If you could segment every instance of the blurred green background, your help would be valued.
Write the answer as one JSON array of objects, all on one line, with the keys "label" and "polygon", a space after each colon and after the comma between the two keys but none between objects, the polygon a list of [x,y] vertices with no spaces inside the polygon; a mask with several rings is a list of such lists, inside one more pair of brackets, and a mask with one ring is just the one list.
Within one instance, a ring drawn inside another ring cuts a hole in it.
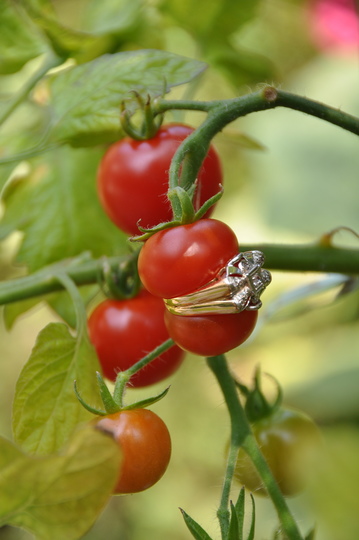
[{"label": "blurred green background", "polygon": [[[143,48],[158,48],[207,61],[210,66],[203,77],[191,86],[177,88],[170,96],[198,99],[221,99],[249,92],[266,82],[328,104],[359,116],[358,21],[354,1],[316,0],[264,0],[260,1],[210,0],[91,0],[60,0],[52,3],[63,25],[82,30],[109,31],[117,15],[110,51]],[[358,290],[338,297],[338,286],[321,293],[320,286],[328,276],[273,272],[273,283],[264,297],[258,330],[246,345],[228,355],[232,368],[243,382],[250,382],[257,365],[275,377],[283,387],[286,404],[302,408],[322,425],[326,446],[321,465],[307,492],[289,501],[304,533],[316,524],[318,540],[359,540],[358,488],[359,484],[359,371]],[[237,120],[215,139],[215,144],[223,160],[225,179],[225,194],[214,215],[236,230],[239,242],[313,243],[323,234],[338,226],[347,226],[359,231],[358,191],[359,171],[359,144],[355,136],[336,127],[288,109],[276,109]],[[218,539],[219,530],[215,515],[220,495],[224,466],[224,449],[229,433],[229,423],[220,393],[202,358],[188,356],[181,370],[172,378],[170,394],[153,408],[166,422],[172,434],[173,456],[167,473],[159,483],[147,492],[131,496],[113,498],[92,530],[83,537],[87,540],[187,540],[189,536],[178,509],[182,507]],[[38,332],[49,320],[59,320],[47,307],[40,307],[18,319],[11,331],[0,329],[0,427],[2,435],[11,437],[11,404],[17,377],[32,348]],[[269,540],[276,527],[276,517],[269,501],[257,497],[257,540]],[[13,249],[13,239],[0,245],[4,276],[8,275]],[[31,536],[20,530],[5,528],[0,531],[0,539],[25,540]],[[312,283],[311,295],[300,294],[285,303],[279,301],[283,294]],[[179,120],[199,125],[201,114],[169,114],[167,120]],[[335,236],[336,244],[357,247],[358,239],[344,231]],[[131,391],[133,400],[149,392]],[[8,85],[11,76],[0,78]],[[268,381],[268,393],[273,390]]]}]

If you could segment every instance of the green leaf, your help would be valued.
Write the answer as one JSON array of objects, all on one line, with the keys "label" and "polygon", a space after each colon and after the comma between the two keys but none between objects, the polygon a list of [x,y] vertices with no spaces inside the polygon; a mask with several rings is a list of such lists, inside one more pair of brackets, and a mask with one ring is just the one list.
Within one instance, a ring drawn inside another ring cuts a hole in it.
[{"label": "green leaf", "polygon": [[13,0],[2,0],[0,14],[0,74],[10,74],[18,71],[30,60],[42,54],[46,51],[45,43],[38,31],[19,4]]},{"label": "green leaf", "polygon": [[108,500],[116,481],[120,459],[119,449],[112,439],[91,427],[87,427],[77,433],[63,452],[57,455],[42,457],[33,457],[25,455],[14,445],[4,439],[0,439],[0,525],[8,524],[27,529],[36,535],[37,540],[77,540],[90,528]]},{"label": "green leaf", "polygon": [[77,339],[70,334],[66,325],[61,323],[51,323],[40,332],[28,361],[24,367],[17,382],[13,408],[13,428],[15,440],[27,451],[38,455],[51,453],[60,449],[68,439],[75,429],[78,423],[89,418],[89,414],[83,408],[76,398],[73,388],[73,381],[77,380],[83,394],[92,398],[98,395],[95,373],[99,368],[97,357],[86,335],[80,335]]},{"label": "green leaf", "polygon": [[206,42],[217,35],[219,41],[237,30],[252,18],[256,13],[259,0],[242,0],[238,3],[231,0],[196,0],[195,10],[193,4],[193,0],[163,0],[160,6],[163,11],[172,16],[177,23],[182,27],[194,34],[197,38]]},{"label": "green leaf", "polygon": [[182,509],[180,509],[186,524],[193,537],[196,540],[212,540],[206,531],[196,522]]},{"label": "green leaf", "polygon": [[50,84],[53,110],[50,140],[58,142],[65,142],[77,146],[93,145],[118,138],[122,135],[120,124],[120,102],[131,99],[131,92],[136,91],[146,100],[148,95],[152,98],[161,95],[171,87],[188,82],[201,73],[207,67],[204,63],[167,52],[152,50],[142,50],[106,55],[87,63],[63,71],[54,76]]},{"label": "green leaf", "polygon": [[125,249],[127,237],[108,219],[100,205],[96,190],[96,171],[102,151],[74,150],[63,148],[46,155],[46,160],[30,176],[15,187],[5,199],[5,212],[2,225],[11,226],[25,234],[17,256],[17,261],[27,266],[30,272],[57,261],[75,256],[88,251],[95,257],[121,254]]}]

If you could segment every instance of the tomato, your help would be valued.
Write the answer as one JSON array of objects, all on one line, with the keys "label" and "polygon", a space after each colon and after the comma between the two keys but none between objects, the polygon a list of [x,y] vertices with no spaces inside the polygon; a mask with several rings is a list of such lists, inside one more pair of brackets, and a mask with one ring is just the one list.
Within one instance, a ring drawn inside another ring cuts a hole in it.
[{"label": "tomato", "polygon": [[145,490],[152,486],[162,477],[166,470],[171,457],[171,440],[169,432],[163,420],[150,410],[142,409],[126,410],[100,418],[96,423],[96,427],[111,435],[122,449],[122,463],[118,480],[113,493],[119,494],[133,493]]},{"label": "tomato", "polygon": [[[172,219],[172,208],[167,198],[168,184],[168,173],[171,161],[177,149],[185,138],[195,130],[191,127],[180,124],[172,124],[161,127],[153,138],[143,141],[138,141],[128,138],[124,138],[110,147],[104,156],[100,164],[97,178],[98,194],[103,207],[110,218],[119,228],[131,235],[139,234],[138,223],[140,219],[140,227],[149,228]],[[194,205],[196,210],[206,201],[220,191],[220,185],[223,181],[220,161],[215,149],[211,146],[198,175],[198,185],[194,200]],[[208,217],[213,209],[206,213]]]},{"label": "tomato", "polygon": [[150,237],[145,243],[140,252],[138,263],[139,274],[143,284],[152,294],[165,298],[171,298],[192,292],[203,286],[213,279],[219,270],[223,267],[238,253],[239,249],[237,238],[231,228],[223,222],[213,219],[203,219],[193,223],[163,230]]},{"label": "tomato", "polygon": [[[125,300],[114,300],[108,299],[99,304],[90,315],[88,322],[88,326],[90,338],[97,352],[104,376],[111,380],[115,380],[117,373],[126,370],[170,337],[164,323],[165,307],[162,300],[150,294],[147,290],[142,290],[136,297]],[[131,379],[130,384],[135,387],[143,387],[153,384],[166,378],[178,369],[184,358],[184,353],[179,347],[173,346],[139,371]]]},{"label": "tomato", "polygon": [[194,354],[205,356],[213,356],[223,354],[238,346],[248,339],[255,327],[258,315],[257,311],[245,311],[239,313],[229,314],[185,316],[173,314],[168,311],[165,314],[165,321],[170,337],[183,349]]},{"label": "tomato", "polygon": [[[292,496],[303,490],[315,469],[315,464],[320,452],[322,441],[319,429],[312,419],[302,412],[286,408],[279,408],[275,412],[255,423],[252,427],[255,436],[262,452],[284,496]],[[248,456],[243,449],[240,449],[235,470],[235,477],[237,481],[251,491],[263,495],[267,494],[256,471]]]}]

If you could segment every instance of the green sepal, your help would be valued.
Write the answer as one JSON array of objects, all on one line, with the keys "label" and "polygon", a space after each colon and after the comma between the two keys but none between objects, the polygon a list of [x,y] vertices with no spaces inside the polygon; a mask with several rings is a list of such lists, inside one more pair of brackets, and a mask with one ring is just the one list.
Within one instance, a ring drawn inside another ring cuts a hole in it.
[{"label": "green sepal", "polygon": [[102,263],[101,282],[104,286],[104,292],[106,296],[115,299],[125,299],[132,298],[137,295],[141,285],[137,269],[137,257],[129,260],[124,261],[115,267],[111,266],[107,258],[105,257]]},{"label": "green sepal", "polygon": [[205,530],[195,521],[182,509],[180,508],[182,515],[187,526],[187,527],[191,533],[193,538],[195,538],[195,540],[212,540],[211,538]]},{"label": "green sepal", "polygon": [[255,530],[255,503],[254,498],[252,494],[250,494],[252,505],[252,514],[250,528],[248,535],[247,540],[254,540]]},{"label": "green sepal", "polygon": [[96,372],[97,381],[102,401],[107,414],[112,414],[117,412],[121,409],[116,403],[113,398],[102,376],[99,372]]},{"label": "green sepal", "polygon": [[207,200],[199,209],[195,214],[195,219],[193,220],[198,220],[202,218],[214,204],[216,204],[221,198],[224,192],[223,188],[224,187],[220,186],[220,191],[216,194]]},{"label": "green sepal", "polygon": [[228,540],[243,540],[243,529],[245,509],[245,491],[243,487],[239,492],[238,498],[234,506],[231,500],[230,506],[231,512]]},{"label": "green sepal", "polygon": [[312,528],[306,536],[305,535],[305,540],[313,540],[315,539],[315,535],[316,531],[314,527],[313,530]]},{"label": "green sepal", "polygon": [[122,408],[120,409],[123,410],[130,410],[149,407],[150,406],[155,403],[159,401],[166,396],[170,388],[171,387],[167,387],[166,389],[156,396],[152,397],[133,403]]},{"label": "green sepal", "polygon": [[[139,141],[147,140],[153,138],[156,134],[162,123],[164,114],[156,115],[153,109],[150,95],[148,93],[146,101],[143,98],[143,96],[133,89],[131,92],[134,96],[143,114],[143,120],[139,128],[132,123],[131,120],[133,113],[126,109],[125,100],[121,104],[121,109],[120,120],[121,126],[124,132],[133,139]],[[166,89],[164,85],[162,98],[166,92]]]},{"label": "green sepal", "polygon": [[152,228],[148,229],[141,227],[138,223],[137,226],[138,228],[143,234],[129,238],[131,242],[142,242],[146,240],[152,236],[154,234],[163,230],[182,225],[183,224],[179,221],[172,221],[168,222],[164,222],[159,224]]},{"label": "green sepal", "polygon": [[195,219],[195,212],[194,207],[192,201],[193,194],[195,189],[195,183],[188,191],[179,186],[168,190],[167,196],[171,203],[175,220],[180,221],[181,225],[182,224],[192,223]]},{"label": "green sepal", "polygon": [[74,382],[74,391],[76,395],[76,396],[80,403],[86,410],[95,415],[102,416],[106,416],[107,412],[93,407],[86,403],[83,399],[78,390],[76,379]]},{"label": "green sepal", "polygon": [[261,389],[261,375],[259,367],[256,371],[254,379],[254,388],[247,393],[246,396],[245,410],[248,420],[252,423],[260,420],[273,414],[280,406],[282,402],[282,390],[277,380],[273,377],[267,374],[275,383],[277,387],[277,393],[275,401],[272,403],[268,402]]}]

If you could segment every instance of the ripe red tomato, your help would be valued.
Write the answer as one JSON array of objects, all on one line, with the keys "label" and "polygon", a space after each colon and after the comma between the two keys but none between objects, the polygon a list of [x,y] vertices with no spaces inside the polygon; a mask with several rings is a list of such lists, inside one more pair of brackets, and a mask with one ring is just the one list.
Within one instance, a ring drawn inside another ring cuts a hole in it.
[{"label": "ripe red tomato", "polygon": [[150,237],[145,243],[140,252],[138,263],[139,274],[142,282],[151,293],[162,298],[171,298],[193,292],[213,279],[219,270],[223,267],[238,253],[239,249],[237,238],[231,228],[222,222],[214,219],[203,219],[193,223],[163,230]]},{"label": "ripe red tomato", "polygon": [[[168,173],[171,161],[177,149],[185,138],[195,130],[191,127],[180,124],[171,124],[166,126],[162,126],[153,138],[143,141],[137,141],[129,138],[125,138],[114,144],[109,148],[102,160],[98,172],[98,191],[100,200],[106,212],[112,221],[121,229],[131,235],[139,234],[138,224],[139,220],[142,227],[149,228],[172,219],[172,208],[167,198],[168,184]],[[194,205],[196,210],[206,201],[220,191],[220,185],[223,181],[220,161],[215,149],[211,146],[198,175],[198,184],[197,191],[194,197]],[[211,213],[212,209],[207,214],[207,218]]]},{"label": "ripe red tomato", "polygon": [[[253,424],[252,429],[262,452],[284,496],[292,496],[302,491],[315,470],[316,459],[319,457],[322,446],[322,440],[319,429],[312,419],[302,412],[283,407],[278,409],[272,414]],[[250,459],[243,449],[240,449],[236,465],[235,476],[237,481],[251,491],[261,495],[266,495],[266,491]]]},{"label": "ripe red tomato", "polygon": [[[106,300],[99,304],[91,314],[88,321],[89,337],[97,352],[104,376],[111,380],[115,380],[117,373],[126,370],[170,337],[165,326],[164,319],[165,306],[162,300],[150,294],[147,290],[142,290],[136,297],[126,300]],[[143,387],[153,384],[166,378],[178,369],[184,358],[184,353],[179,347],[173,346],[135,374],[131,379],[130,384],[135,387]]]},{"label": "ripe red tomato", "polygon": [[122,449],[122,461],[119,478],[113,493],[119,494],[133,493],[145,490],[152,486],[162,477],[166,470],[171,456],[171,441],[169,432],[163,420],[150,410],[141,409],[126,410],[100,418],[96,423],[96,427],[111,435]]},{"label": "ripe red tomato", "polygon": [[170,336],[180,347],[189,352],[202,356],[213,356],[223,354],[238,346],[248,339],[255,327],[258,315],[258,311],[244,311],[233,314],[229,314],[190,316],[175,315],[166,310],[165,317],[165,322]]}]

